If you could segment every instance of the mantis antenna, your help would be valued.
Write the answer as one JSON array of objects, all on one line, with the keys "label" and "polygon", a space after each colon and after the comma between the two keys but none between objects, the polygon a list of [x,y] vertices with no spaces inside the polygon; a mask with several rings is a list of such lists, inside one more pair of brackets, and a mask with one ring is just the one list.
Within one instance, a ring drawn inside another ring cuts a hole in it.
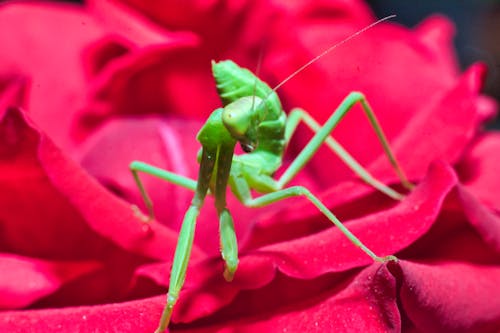
[{"label": "mantis antenna", "polygon": [[282,86],[301,72],[308,67],[335,49],[356,37],[368,30],[379,24],[393,18],[397,15],[390,15],[378,20],[358,31],[341,41],[331,46],[321,53],[299,68],[283,80],[276,86],[272,89],[274,93]]},{"label": "mantis antenna", "polygon": [[334,50],[339,47],[377,25],[383,22],[391,19],[397,16],[393,14],[380,19],[361,29],[339,42],[329,47],[321,53],[303,65],[288,76],[272,89],[272,90],[261,102],[258,107],[259,107],[268,100],[273,93],[274,93],[286,83],[296,76],[301,72],[314,63]]}]

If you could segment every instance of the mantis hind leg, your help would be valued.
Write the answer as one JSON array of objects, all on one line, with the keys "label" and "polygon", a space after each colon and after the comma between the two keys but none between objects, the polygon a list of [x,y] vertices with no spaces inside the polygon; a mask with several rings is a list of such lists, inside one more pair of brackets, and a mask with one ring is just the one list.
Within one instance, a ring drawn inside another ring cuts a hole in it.
[{"label": "mantis hind leg", "polygon": [[154,220],[154,213],[153,204],[144,186],[141,181],[139,176],[139,172],[145,173],[156,177],[174,184],[181,186],[190,190],[194,191],[196,190],[197,182],[191,179],[171,172],[148,164],[143,162],[137,161],[133,161],[129,166],[140,192],[148,211],[148,220]]},{"label": "mantis hind leg", "polygon": [[392,166],[396,172],[403,186],[409,189],[413,189],[413,185],[408,180],[396,159],[391,149],[380,125],[375,115],[363,94],[356,92],[349,94],[322,127],[305,111],[300,109],[295,109],[290,113],[285,131],[285,141],[289,141],[299,122],[302,121],[316,133],[311,140],[291,164],[278,181],[279,189],[285,186],[303,167],[309,160],[317,150],[321,144],[325,143],[340,159],[364,181],[378,190],[395,199],[401,200],[403,196],[376,179],[363,167],[336,141],[330,135],[334,128],[353,107],[356,103],[360,103],[382,146]]},{"label": "mantis hind leg", "polygon": [[288,198],[298,196],[304,196],[320,211],[356,246],[377,262],[386,262],[390,260],[398,260],[395,256],[389,255],[391,256],[381,257],[377,256],[374,252],[365,245],[346,227],[342,223],[325,205],[306,188],[301,186],[293,186],[255,198],[247,197],[243,204],[249,207],[261,207]]}]

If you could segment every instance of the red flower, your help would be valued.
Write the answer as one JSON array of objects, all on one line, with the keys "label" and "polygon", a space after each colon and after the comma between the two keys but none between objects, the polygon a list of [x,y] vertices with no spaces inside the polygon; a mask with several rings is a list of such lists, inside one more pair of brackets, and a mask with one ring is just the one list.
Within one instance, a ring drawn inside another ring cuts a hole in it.
[{"label": "red flower", "polygon": [[[195,179],[198,170],[196,132],[211,111],[220,105],[210,73],[210,59],[230,59],[254,69],[262,52],[261,77],[274,86],[329,45],[341,41],[375,20],[364,4],[354,1],[283,2],[279,1],[192,1],[181,3],[131,1],[90,1],[83,7],[45,3],[0,4],[0,189],[0,332],[81,331],[153,332],[163,305],[179,224],[193,193],[144,175],[144,182],[154,201],[157,220],[146,228],[132,205],[144,206],[127,165],[133,160],[142,160]],[[398,203],[360,182],[328,149],[322,149],[292,183],[308,186],[374,253],[400,257],[399,263],[375,264],[304,199],[292,199],[259,209],[246,209],[232,197],[228,202],[234,217],[240,244],[240,265],[233,282],[224,282],[218,244],[218,223],[211,199],[207,201],[199,220],[188,276],[173,316],[172,331],[204,332],[303,331],[357,331],[490,332],[500,327],[500,287],[500,198],[495,194],[500,185],[497,169],[500,134],[481,131],[482,122],[494,115],[496,104],[480,93],[486,68],[478,63],[460,75],[449,44],[453,28],[444,17],[432,17],[411,31],[391,23],[383,23],[343,44],[285,84],[278,92],[286,108],[301,107],[323,122],[350,91],[363,91],[374,109],[406,174],[418,186]],[[397,179],[361,110],[351,112],[334,131],[334,136],[380,180],[397,186]],[[312,134],[300,127],[285,156],[288,164]]]}]

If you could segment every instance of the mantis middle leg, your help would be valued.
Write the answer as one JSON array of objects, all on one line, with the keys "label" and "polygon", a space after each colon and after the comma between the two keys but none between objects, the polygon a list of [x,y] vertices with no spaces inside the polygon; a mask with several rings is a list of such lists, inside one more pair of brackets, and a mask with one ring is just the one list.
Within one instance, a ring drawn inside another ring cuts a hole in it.
[{"label": "mantis middle leg", "polygon": [[144,202],[148,211],[148,220],[154,220],[154,213],[153,204],[144,186],[141,181],[139,176],[139,172],[145,173],[193,191],[196,191],[197,186],[197,182],[194,180],[171,172],[151,165],[143,162],[137,161],[133,161],[129,166]]}]

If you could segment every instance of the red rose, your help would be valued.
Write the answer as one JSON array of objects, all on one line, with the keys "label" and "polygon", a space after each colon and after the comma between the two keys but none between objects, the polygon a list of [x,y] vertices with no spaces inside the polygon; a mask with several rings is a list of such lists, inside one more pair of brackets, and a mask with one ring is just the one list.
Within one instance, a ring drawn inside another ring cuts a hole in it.
[{"label": "red rose", "polygon": [[[231,59],[254,70],[262,51],[261,77],[273,86],[329,46],[344,39],[375,20],[364,4],[356,1],[283,2],[279,1],[194,1],[178,3],[131,1],[88,1],[85,7],[45,3],[0,4],[0,187],[0,308],[0,332],[80,331],[153,332],[162,310],[178,228],[193,193],[144,175],[144,182],[154,202],[157,220],[146,228],[132,205],[144,206],[127,165],[133,160],[142,160],[195,179],[198,170],[196,133],[210,112],[220,105],[210,71],[210,59]],[[459,74],[450,45],[453,27],[445,18],[432,17],[411,31],[392,23],[382,23],[342,45],[288,82],[278,91],[286,108],[303,107],[322,123],[350,91],[363,91],[374,109],[406,174],[417,186],[398,203],[360,182],[329,150],[322,148],[292,183],[307,186],[377,255],[396,254],[399,263],[375,264],[334,227],[305,199],[290,199],[259,209],[247,209],[231,196],[228,202],[235,220],[240,250],[240,265],[232,283],[224,282],[218,242],[218,222],[211,200],[207,200],[199,220],[188,276],[172,319],[171,331],[206,332],[269,332],[358,331],[489,332],[500,328],[500,265],[500,198],[495,194],[500,185],[498,173],[500,134],[485,132],[480,127],[495,112],[496,104],[480,92],[486,71],[480,63]],[[397,186],[398,180],[363,114],[358,110],[347,115],[333,135],[380,180]],[[312,134],[301,127],[284,157],[287,164]]]}]

